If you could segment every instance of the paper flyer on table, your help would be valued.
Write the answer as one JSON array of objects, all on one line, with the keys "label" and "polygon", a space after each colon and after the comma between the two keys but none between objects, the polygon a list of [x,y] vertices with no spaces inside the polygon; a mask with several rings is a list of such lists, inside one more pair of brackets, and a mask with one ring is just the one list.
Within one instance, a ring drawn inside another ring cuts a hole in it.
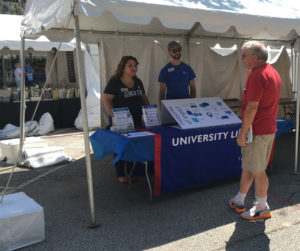
[{"label": "paper flyer on table", "polygon": [[145,125],[146,128],[151,127],[153,127],[161,125],[161,124],[158,112],[157,105],[150,105],[146,106],[142,106],[143,116],[143,118]]},{"label": "paper flyer on table", "polygon": [[233,111],[225,104],[221,98],[217,97],[210,97],[206,98],[185,99],[171,100],[162,100],[162,117],[161,119],[164,125],[164,117],[168,117],[168,121],[171,115],[174,120],[175,120],[182,129],[187,129],[207,127],[213,126],[234,124],[241,123],[241,121]]},{"label": "paper flyer on table", "polygon": [[126,107],[122,108],[115,108],[112,110],[114,115],[113,120],[115,125],[111,129],[113,128],[114,131],[118,131],[119,128],[121,132],[127,129],[129,130],[133,130],[134,129],[134,125],[133,120],[128,108]]},{"label": "paper flyer on table", "polygon": [[153,136],[153,134],[149,132],[144,132],[144,131],[142,132],[135,132],[123,133],[122,135],[129,138],[140,137],[149,136]]}]

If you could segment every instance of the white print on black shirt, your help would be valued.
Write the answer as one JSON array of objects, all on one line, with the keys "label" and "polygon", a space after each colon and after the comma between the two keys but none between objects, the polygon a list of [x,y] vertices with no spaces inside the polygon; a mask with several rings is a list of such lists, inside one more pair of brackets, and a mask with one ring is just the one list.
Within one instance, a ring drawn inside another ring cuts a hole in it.
[{"label": "white print on black shirt", "polygon": [[143,93],[141,89],[140,88],[139,86],[138,89],[139,90],[128,91],[128,88],[122,88],[121,90],[124,94],[124,98],[128,98],[136,96],[141,96]]}]

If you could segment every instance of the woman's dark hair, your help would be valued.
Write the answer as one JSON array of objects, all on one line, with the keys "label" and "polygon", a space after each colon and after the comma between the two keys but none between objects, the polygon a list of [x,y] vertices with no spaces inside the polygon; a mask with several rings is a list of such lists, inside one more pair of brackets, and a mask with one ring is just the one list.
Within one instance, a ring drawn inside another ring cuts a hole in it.
[{"label": "woman's dark hair", "polygon": [[117,79],[121,78],[123,74],[124,69],[126,64],[129,60],[134,60],[136,63],[137,66],[139,64],[136,58],[132,56],[123,56],[120,61],[114,75],[113,74],[112,78]]}]

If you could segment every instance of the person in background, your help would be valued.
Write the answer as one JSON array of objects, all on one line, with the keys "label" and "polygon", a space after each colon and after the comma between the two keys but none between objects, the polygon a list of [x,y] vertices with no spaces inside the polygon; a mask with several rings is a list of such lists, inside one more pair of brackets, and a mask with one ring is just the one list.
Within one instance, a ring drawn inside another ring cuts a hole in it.
[{"label": "person in background", "polygon": [[[136,75],[138,62],[136,58],[132,56],[123,56],[120,61],[117,68],[115,74],[111,78],[105,88],[103,98],[103,103],[106,111],[112,119],[114,115],[111,109],[116,108],[128,107],[133,119],[135,126],[142,126],[142,105],[149,105],[148,99],[145,93],[144,87],[142,82]],[[115,166],[117,176],[116,180],[121,183],[129,184],[129,178],[125,176],[124,168],[126,163],[123,161],[118,161]]]},{"label": "person in background", "polygon": [[196,96],[196,90],[194,82],[195,76],[193,69],[188,65],[181,61],[181,56],[182,46],[176,41],[171,41],[168,45],[168,53],[172,58],[170,62],[165,66],[161,70],[159,75],[158,82],[160,83],[159,102],[164,99],[172,99],[195,98]]},{"label": "person in background", "polygon": [[21,78],[22,72],[21,68],[20,63],[16,63],[15,66],[14,77],[15,83],[18,88],[21,88]]},{"label": "person in background", "polygon": [[[243,93],[241,118],[242,116],[242,126],[236,143],[241,147],[242,155],[242,172],[239,192],[229,202],[229,206],[234,209],[237,213],[241,213],[241,217],[248,220],[265,219],[271,217],[270,209],[267,200],[267,194],[269,183],[268,178],[265,171],[269,160],[273,142],[276,131],[276,122],[278,110],[281,84],[281,78],[275,69],[267,63],[268,53],[265,47],[262,43],[255,41],[246,42],[242,47],[242,58],[244,66],[247,70],[251,70],[246,83],[246,87]],[[244,204],[244,200],[253,182],[255,186],[256,199],[252,208],[246,211]],[[251,142],[246,143],[246,136],[251,126],[253,130],[253,138]]]},{"label": "person in background", "polygon": [[32,86],[34,85],[33,80],[34,82],[34,70],[32,66],[28,63],[27,63],[25,67],[25,85],[28,86]]}]

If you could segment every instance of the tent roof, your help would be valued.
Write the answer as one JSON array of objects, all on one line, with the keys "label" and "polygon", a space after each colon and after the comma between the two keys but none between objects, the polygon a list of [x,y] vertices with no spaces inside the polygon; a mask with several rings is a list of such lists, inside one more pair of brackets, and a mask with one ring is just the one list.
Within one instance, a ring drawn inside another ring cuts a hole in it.
[{"label": "tent roof", "polygon": [[[87,31],[87,34],[96,33],[115,33],[142,34],[172,36],[191,36],[195,37],[212,36],[232,37],[250,39],[291,40],[300,35],[300,11],[293,6],[281,8],[283,11],[276,17],[257,15],[253,15],[251,11],[247,14],[247,6],[240,3],[243,2],[254,2],[254,0],[250,1],[241,0],[223,1],[215,1],[197,0],[193,1],[181,0],[163,0],[161,1],[151,0],[146,3],[138,0],[88,0],[67,0],[63,1],[59,0],[28,0],[26,6],[25,14],[22,23],[22,28],[27,36],[34,34],[46,34],[49,39],[58,41],[61,40],[68,41],[74,36],[73,33],[58,33],[54,30],[45,32],[51,28],[59,28],[66,27],[69,18],[72,13],[74,6],[75,11],[80,17],[80,28],[82,32]],[[269,1],[258,1],[257,3],[265,2],[268,9],[280,9],[279,2],[273,3]],[[203,7],[219,7],[213,3],[218,3],[222,10],[210,9]],[[72,18],[67,29],[73,29],[74,25]],[[237,8],[225,8],[230,3]],[[265,11],[264,5],[260,5],[261,12]],[[161,4],[154,4],[157,2]],[[84,35],[82,39],[84,42]]]},{"label": "tent roof", "polygon": [[[8,15],[0,15],[0,24],[1,22],[0,31],[0,50],[7,48],[11,50],[18,51],[20,50],[20,43],[21,39],[20,34],[21,31],[20,28],[22,16],[14,15]],[[50,41],[45,37],[43,36],[36,40],[26,40],[25,49],[31,48],[37,51],[50,51],[54,47],[58,48],[59,44]],[[72,51],[75,49],[75,45],[68,43],[63,43],[60,49],[62,51]]]}]

